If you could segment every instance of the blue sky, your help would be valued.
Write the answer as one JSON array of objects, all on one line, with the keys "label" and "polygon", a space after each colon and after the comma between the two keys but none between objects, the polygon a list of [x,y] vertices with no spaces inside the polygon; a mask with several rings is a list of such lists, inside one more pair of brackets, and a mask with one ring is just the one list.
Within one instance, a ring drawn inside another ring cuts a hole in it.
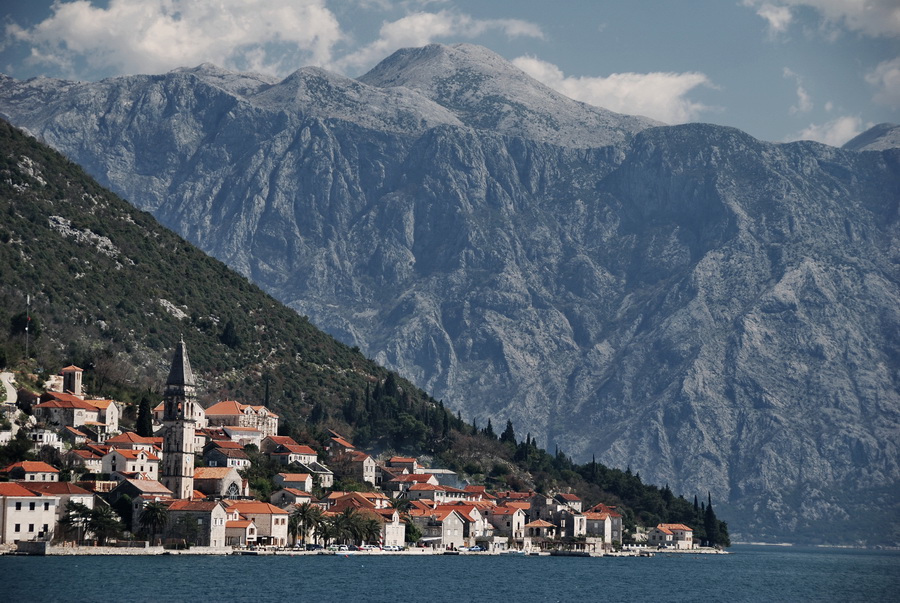
[{"label": "blue sky", "polygon": [[539,80],[576,99],[624,113],[645,115],[669,123],[708,122],[737,127],[761,139],[776,141],[807,139],[838,145],[878,122],[900,123],[900,2],[896,0],[573,0],[558,2],[543,0],[342,0],[4,0],[0,61],[0,71],[20,79],[41,75],[92,80],[123,74],[164,72],[177,67],[211,62],[227,68],[285,75],[302,66],[317,65],[350,76],[359,76],[398,48],[437,43],[472,42],[494,50]]}]

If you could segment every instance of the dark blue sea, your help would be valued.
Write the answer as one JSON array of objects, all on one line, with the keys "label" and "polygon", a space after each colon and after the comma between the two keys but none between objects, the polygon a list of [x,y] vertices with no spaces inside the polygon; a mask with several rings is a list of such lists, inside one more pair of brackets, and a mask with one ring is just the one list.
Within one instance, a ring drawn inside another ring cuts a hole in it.
[{"label": "dark blue sea", "polygon": [[731,602],[810,601],[900,602],[900,552],[833,549],[736,546],[730,555],[661,554],[651,558],[591,558],[468,556],[283,556],[251,557],[226,556],[92,557],[0,557],[0,602],[145,601],[149,602],[268,601],[351,602],[466,602],[681,601]]}]

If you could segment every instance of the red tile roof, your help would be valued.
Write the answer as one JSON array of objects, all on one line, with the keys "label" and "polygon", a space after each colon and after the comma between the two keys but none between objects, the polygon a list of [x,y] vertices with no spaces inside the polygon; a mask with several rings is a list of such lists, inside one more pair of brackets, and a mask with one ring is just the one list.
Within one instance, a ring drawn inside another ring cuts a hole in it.
[{"label": "red tile roof", "polygon": [[59,470],[44,462],[40,461],[21,461],[12,464],[0,471],[0,473],[8,473],[16,469],[20,468],[27,473],[48,473],[59,473]]},{"label": "red tile roof", "polygon": [[289,513],[269,503],[256,501],[239,501],[229,500],[225,502],[228,507],[229,512],[235,509],[238,513],[245,514],[263,514],[288,515]]},{"label": "red tile roof", "polygon": [[27,488],[33,492],[41,494],[58,495],[91,495],[92,493],[70,482],[32,482],[27,484]]},{"label": "red tile roof", "polygon": [[21,485],[15,482],[0,482],[0,496],[19,497],[37,497],[39,495],[27,489]]}]

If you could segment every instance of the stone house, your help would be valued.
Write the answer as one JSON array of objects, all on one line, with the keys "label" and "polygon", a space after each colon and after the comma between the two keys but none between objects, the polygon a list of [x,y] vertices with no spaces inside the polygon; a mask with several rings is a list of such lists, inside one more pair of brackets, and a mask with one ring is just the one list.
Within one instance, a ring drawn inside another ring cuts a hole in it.
[{"label": "stone house", "polygon": [[433,548],[444,549],[457,549],[464,544],[464,528],[465,520],[456,510],[447,508],[424,511],[410,511],[410,518],[422,532],[422,541]]},{"label": "stone house", "polygon": [[206,496],[218,498],[235,499],[249,496],[249,486],[247,482],[234,467],[199,467],[194,470],[193,480],[194,488]]},{"label": "stone house", "polygon": [[287,487],[272,493],[270,497],[270,502],[275,505],[281,508],[286,509],[300,504],[312,502],[313,498],[309,493],[295,488]]},{"label": "stone house", "polygon": [[520,540],[524,538],[524,527],[526,523],[526,517],[525,513],[521,508],[504,506],[496,506],[486,511],[486,518],[494,528],[494,534],[513,538],[515,540]]},{"label": "stone house", "polygon": [[47,392],[41,396],[41,402],[33,407],[32,411],[37,421],[51,427],[60,428],[67,426],[78,427],[88,424],[99,424],[100,409],[95,406],[74,395],[55,392]]},{"label": "stone house", "polygon": [[689,549],[693,548],[693,529],[683,524],[658,524],[656,527],[649,530],[647,540],[648,546],[662,548]]},{"label": "stone house", "polygon": [[224,504],[219,501],[193,501],[185,499],[171,501],[168,507],[169,519],[165,537],[172,539],[177,539],[181,538],[191,540],[198,546],[221,547],[226,546],[226,524],[228,513]]}]

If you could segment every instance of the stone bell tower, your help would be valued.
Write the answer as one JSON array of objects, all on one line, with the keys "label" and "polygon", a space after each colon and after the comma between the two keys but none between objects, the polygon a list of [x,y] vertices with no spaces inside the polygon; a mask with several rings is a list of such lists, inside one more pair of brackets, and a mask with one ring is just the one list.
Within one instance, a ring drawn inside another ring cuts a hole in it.
[{"label": "stone bell tower", "polygon": [[178,499],[190,499],[193,492],[195,423],[196,409],[195,383],[184,342],[182,338],[177,347],[165,386],[163,420],[164,429],[162,482]]}]

